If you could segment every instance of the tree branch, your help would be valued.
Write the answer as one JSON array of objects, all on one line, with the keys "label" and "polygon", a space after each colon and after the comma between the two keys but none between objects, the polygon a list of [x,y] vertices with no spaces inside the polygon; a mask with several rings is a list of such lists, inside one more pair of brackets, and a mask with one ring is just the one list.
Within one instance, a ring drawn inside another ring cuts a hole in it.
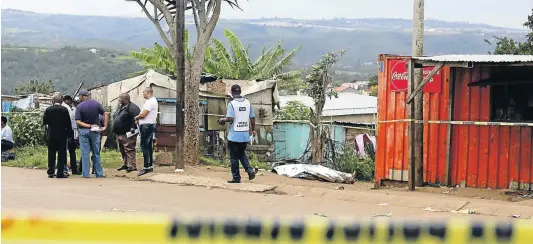
[{"label": "tree branch", "polygon": [[199,18],[199,25],[200,23],[199,29],[202,30],[206,28],[207,22],[207,16],[205,10],[205,1],[203,0],[192,0],[194,5],[196,6],[192,9],[195,9],[196,10]]},{"label": "tree branch", "polygon": [[192,12],[194,18],[195,26],[197,34],[196,37],[197,35],[197,39],[198,41],[200,30],[199,22],[198,17],[199,19],[198,15],[197,10],[196,12],[194,1],[191,0],[191,4]]},{"label": "tree branch", "polygon": [[[136,1],[150,21],[153,23],[159,33],[161,37],[165,43],[169,48],[173,49],[173,43],[169,40],[167,35],[166,34],[163,30],[159,21],[158,20],[157,16],[153,17],[148,11],[145,4],[142,3],[141,0],[136,0]],[[157,7],[154,3],[154,7],[156,7],[157,9]]]},{"label": "tree branch", "polygon": [[204,29],[202,34],[211,37],[212,34],[220,17],[221,9],[221,4],[222,0],[211,0],[209,1],[214,1],[215,6],[213,12],[213,13],[205,29]]},{"label": "tree branch", "polygon": [[[161,0],[149,0],[163,15],[168,26],[170,30],[171,35],[171,39],[172,37],[174,42],[176,36],[176,32],[174,22],[174,17],[171,12],[170,10],[165,3]],[[158,18],[156,15],[155,19],[158,20]],[[160,26],[159,22],[157,22],[159,25]],[[172,47],[174,46],[170,46],[168,47]]]}]

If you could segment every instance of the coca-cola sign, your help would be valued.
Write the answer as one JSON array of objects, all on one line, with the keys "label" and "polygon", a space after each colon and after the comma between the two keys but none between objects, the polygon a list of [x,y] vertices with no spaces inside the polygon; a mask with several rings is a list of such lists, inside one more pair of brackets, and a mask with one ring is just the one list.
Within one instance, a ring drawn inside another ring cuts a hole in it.
[{"label": "coca-cola sign", "polygon": [[[389,60],[390,74],[390,90],[394,92],[408,92],[408,81],[407,60]],[[440,71],[438,71],[432,78],[424,87],[423,91],[427,93],[439,93],[441,90],[442,80]],[[423,78],[427,77],[434,67],[425,67],[423,70]]]}]

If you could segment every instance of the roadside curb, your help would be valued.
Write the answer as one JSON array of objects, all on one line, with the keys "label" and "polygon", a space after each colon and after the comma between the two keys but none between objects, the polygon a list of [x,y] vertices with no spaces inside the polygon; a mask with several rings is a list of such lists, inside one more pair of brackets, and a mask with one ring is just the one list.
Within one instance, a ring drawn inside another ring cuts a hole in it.
[{"label": "roadside curb", "polygon": [[115,177],[121,177],[128,178],[133,180],[146,181],[156,182],[170,184],[175,184],[185,186],[197,186],[211,188],[225,189],[229,190],[238,191],[258,193],[262,193],[271,192],[275,190],[278,186],[252,183],[245,182],[238,184],[233,184],[227,183],[222,180],[213,178],[196,176],[185,175],[181,174],[153,174],[139,177],[134,174],[130,173],[131,174],[114,174]]}]

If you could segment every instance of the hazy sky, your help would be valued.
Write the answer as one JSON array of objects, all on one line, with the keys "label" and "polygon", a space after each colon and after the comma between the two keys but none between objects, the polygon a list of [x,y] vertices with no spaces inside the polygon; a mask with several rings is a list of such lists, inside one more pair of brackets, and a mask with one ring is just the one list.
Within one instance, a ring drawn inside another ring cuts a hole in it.
[{"label": "hazy sky", "polygon": [[[304,19],[317,19],[324,18],[329,19],[337,17],[354,18],[412,18],[412,0],[247,0],[239,0],[244,11],[234,10],[227,6],[223,9],[222,18],[231,18],[290,17]],[[476,23],[484,23],[497,26],[517,28],[522,28],[522,24],[527,18],[533,8],[533,0],[425,0],[426,19],[434,19],[450,21],[460,21]],[[81,15],[126,16],[143,16],[142,12],[134,2],[127,2],[123,0],[2,0],[2,9],[10,8],[43,13],[57,13]]]}]

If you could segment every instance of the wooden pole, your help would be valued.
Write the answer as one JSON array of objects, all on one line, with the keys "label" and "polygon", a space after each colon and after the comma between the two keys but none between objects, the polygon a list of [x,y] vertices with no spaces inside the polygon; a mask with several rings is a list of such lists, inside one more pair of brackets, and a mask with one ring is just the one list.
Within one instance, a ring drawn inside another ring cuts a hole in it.
[{"label": "wooden pole", "polygon": [[176,69],[177,73],[176,82],[177,91],[176,96],[176,145],[175,152],[176,156],[175,167],[177,169],[184,169],[184,123],[185,77],[185,49],[184,45],[185,31],[185,10],[186,0],[176,0],[176,40],[175,46],[176,60]]},{"label": "wooden pole", "polygon": [[[412,57],[419,57],[423,56],[424,25],[424,0],[414,0],[413,11],[412,46]],[[410,166],[415,168],[415,178],[416,186],[423,186],[423,130],[424,128],[422,123],[417,123],[415,122],[412,136],[414,140],[413,147],[413,153]],[[414,97],[414,104],[413,119],[417,121],[423,120],[423,94],[420,93]],[[422,83],[423,77],[423,69],[414,67],[413,82],[415,87]]]},{"label": "wooden pole", "polygon": [[[414,157],[415,155],[414,150],[415,138],[414,133],[415,125],[414,117],[415,107],[415,103],[409,103],[407,108],[408,110],[408,117],[412,120],[408,124],[408,131],[409,135],[408,144],[408,159],[409,163],[408,172],[408,184],[410,192],[415,190],[416,177],[415,162]],[[407,69],[408,73],[408,95],[413,94],[415,86],[414,85],[414,60],[409,60]]]}]

